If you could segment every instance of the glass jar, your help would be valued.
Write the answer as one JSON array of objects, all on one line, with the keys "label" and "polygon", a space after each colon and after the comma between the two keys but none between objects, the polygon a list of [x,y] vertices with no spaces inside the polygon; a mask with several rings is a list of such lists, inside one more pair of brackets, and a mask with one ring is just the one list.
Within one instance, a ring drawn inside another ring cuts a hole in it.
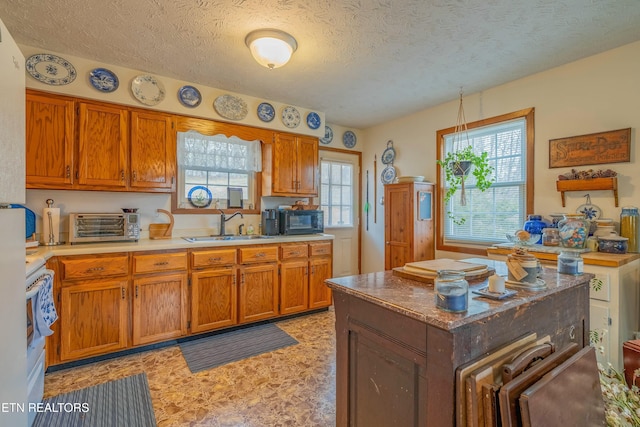
[{"label": "glass jar", "polygon": [[563,219],[564,219],[564,214],[556,213],[554,214],[549,214],[549,215],[552,219],[552,223],[550,224],[550,228],[557,228],[558,226],[558,222]]},{"label": "glass jar", "polygon": [[[531,234],[537,234],[539,235],[543,233],[544,228],[548,227],[548,224],[542,220],[542,215],[536,215],[530,214],[532,215],[528,215],[528,220],[524,224],[523,229]],[[542,236],[534,243],[538,244],[542,243]]]},{"label": "glass jar", "polygon": [[467,310],[468,306],[468,291],[469,287],[468,283],[465,279],[465,273],[460,271],[448,270],[439,270],[434,283],[435,297],[436,307],[446,311],[455,312],[462,312]]},{"label": "glass jar", "polygon": [[558,260],[557,264],[558,268],[558,273],[564,274],[579,275],[583,274],[584,262],[580,255],[580,253],[571,251],[562,251],[558,257]]},{"label": "glass jar", "polygon": [[559,232],[557,228],[544,228],[542,236],[542,244],[545,246],[560,246],[560,237]]},{"label": "glass jar", "polygon": [[561,246],[568,248],[579,249],[585,248],[586,242],[589,235],[590,223],[583,214],[564,214],[564,219],[558,222],[558,228]]},{"label": "glass jar", "polygon": [[634,207],[623,207],[620,217],[620,236],[628,238],[628,252],[640,252],[640,238],[639,215],[638,208]]}]

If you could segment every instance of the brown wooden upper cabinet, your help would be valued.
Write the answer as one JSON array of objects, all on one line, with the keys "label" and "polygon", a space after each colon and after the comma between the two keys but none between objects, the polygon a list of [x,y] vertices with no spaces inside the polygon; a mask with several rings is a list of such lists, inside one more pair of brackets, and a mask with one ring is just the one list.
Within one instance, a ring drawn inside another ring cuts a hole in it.
[{"label": "brown wooden upper cabinet", "polygon": [[172,115],[98,102],[84,101],[73,98],[27,90],[26,99],[26,188],[159,192],[169,192],[173,189],[175,181],[176,146]]},{"label": "brown wooden upper cabinet", "polygon": [[318,193],[319,167],[318,156],[318,138],[280,133],[275,135],[272,143],[264,143],[263,148],[263,181],[262,196],[297,196],[316,197]]}]

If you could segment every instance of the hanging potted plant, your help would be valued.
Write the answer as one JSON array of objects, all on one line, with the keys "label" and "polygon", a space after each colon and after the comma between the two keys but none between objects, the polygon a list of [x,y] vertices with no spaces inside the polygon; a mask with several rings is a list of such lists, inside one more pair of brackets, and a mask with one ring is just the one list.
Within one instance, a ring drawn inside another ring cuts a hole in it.
[{"label": "hanging potted plant", "polygon": [[[444,173],[445,186],[447,190],[444,197],[445,205],[460,189],[460,206],[466,206],[466,201],[465,182],[469,174],[475,177],[475,188],[483,192],[489,188],[495,180],[492,176],[494,168],[489,165],[487,151],[476,155],[469,140],[468,135],[462,100],[462,90],[460,93],[460,101],[457,120],[453,135],[453,150],[446,153],[443,159],[437,160],[437,164],[441,167]],[[447,211],[448,217],[452,219],[455,224],[460,225],[464,224],[465,218],[456,217],[451,211]]]}]

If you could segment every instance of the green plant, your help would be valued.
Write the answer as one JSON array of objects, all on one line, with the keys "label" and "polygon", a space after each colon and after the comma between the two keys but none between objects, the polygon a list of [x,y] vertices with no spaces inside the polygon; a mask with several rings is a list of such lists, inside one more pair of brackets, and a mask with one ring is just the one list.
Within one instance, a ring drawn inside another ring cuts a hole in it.
[{"label": "green plant", "polygon": [[[474,153],[472,145],[467,145],[461,150],[448,152],[443,159],[437,160],[437,164],[443,169],[445,180],[447,190],[444,197],[445,205],[453,197],[460,188],[461,192],[461,205],[466,205],[466,201],[464,185],[468,173],[460,173],[460,162],[470,162],[471,166],[471,173],[476,179],[475,185],[477,189],[483,192],[490,188],[495,179],[491,176],[495,168],[489,165],[487,152],[483,152],[479,154]],[[448,217],[452,219],[455,224],[460,225],[465,222],[465,218],[457,218],[451,211],[447,211]]]}]

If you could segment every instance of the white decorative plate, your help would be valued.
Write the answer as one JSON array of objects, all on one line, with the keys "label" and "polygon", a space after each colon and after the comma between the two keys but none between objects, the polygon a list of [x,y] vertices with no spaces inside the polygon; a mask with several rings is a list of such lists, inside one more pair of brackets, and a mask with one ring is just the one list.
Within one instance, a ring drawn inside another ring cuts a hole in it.
[{"label": "white decorative plate", "polygon": [[119,86],[119,81],[116,75],[111,71],[107,69],[103,68],[96,68],[89,72],[89,80],[92,86],[96,89],[101,92],[108,93],[115,91]]},{"label": "white decorative plate", "polygon": [[216,97],[214,104],[214,108],[219,115],[230,120],[242,120],[247,116],[248,112],[247,105],[245,101],[237,97],[227,94]]},{"label": "white decorative plate", "polygon": [[74,81],[77,75],[75,68],[70,62],[63,58],[52,54],[35,54],[26,59],[25,65],[27,72],[35,79],[50,85],[65,85]]},{"label": "white decorative plate", "polygon": [[202,99],[199,90],[193,86],[185,85],[180,88],[178,92],[178,98],[181,104],[185,106],[185,107],[194,108],[200,105]]},{"label": "white decorative plate", "polygon": [[139,75],[132,80],[131,85],[131,90],[134,97],[140,102],[145,105],[154,106],[161,102],[165,97],[165,89],[162,83],[152,76],[148,75]]},{"label": "white decorative plate", "polygon": [[285,126],[289,128],[294,128],[298,126],[301,120],[300,114],[296,108],[292,106],[288,106],[283,109],[282,116],[282,121]]},{"label": "white decorative plate", "polygon": [[344,146],[348,148],[352,148],[356,145],[356,141],[357,141],[355,133],[351,131],[346,131],[343,135],[343,142]]},{"label": "white decorative plate", "polygon": [[271,104],[264,102],[260,104],[259,105],[257,109],[258,118],[264,122],[269,122],[273,120],[275,116],[275,110],[274,108]]},{"label": "white decorative plate", "polygon": [[333,138],[333,132],[332,128],[327,125],[325,125],[325,133],[324,137],[319,139],[320,143],[324,144],[328,144],[332,142]]},{"label": "white decorative plate", "polygon": [[321,120],[320,116],[316,113],[315,112],[311,112],[307,114],[306,119],[307,124],[309,128],[314,130],[319,128],[321,124]]},{"label": "white decorative plate", "polygon": [[395,150],[393,147],[393,142],[394,141],[390,140],[387,143],[387,147],[384,151],[381,157],[381,160],[383,164],[392,164],[395,158],[396,152],[395,154]]}]

